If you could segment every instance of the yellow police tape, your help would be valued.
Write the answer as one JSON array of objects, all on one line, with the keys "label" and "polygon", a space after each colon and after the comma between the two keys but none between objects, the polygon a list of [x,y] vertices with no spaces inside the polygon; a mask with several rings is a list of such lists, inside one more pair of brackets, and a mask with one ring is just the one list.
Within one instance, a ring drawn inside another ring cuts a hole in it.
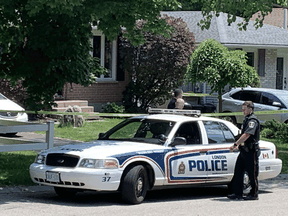
[{"label": "yellow police tape", "polygon": [[[119,113],[97,113],[99,112],[90,113],[80,112],[82,113],[76,112],[68,112],[48,111],[18,111],[4,110],[0,110],[0,115],[5,112],[6,113],[20,113],[35,114],[54,115],[81,115],[84,117],[90,117],[94,116],[105,117],[130,117],[144,115],[148,115],[144,113],[140,114]],[[203,113],[200,115],[205,116],[211,117],[226,116],[235,116],[239,115],[243,116],[243,112],[227,112],[223,113]],[[275,114],[288,113],[288,110],[274,110],[272,111],[254,111],[255,115],[271,114]]]}]

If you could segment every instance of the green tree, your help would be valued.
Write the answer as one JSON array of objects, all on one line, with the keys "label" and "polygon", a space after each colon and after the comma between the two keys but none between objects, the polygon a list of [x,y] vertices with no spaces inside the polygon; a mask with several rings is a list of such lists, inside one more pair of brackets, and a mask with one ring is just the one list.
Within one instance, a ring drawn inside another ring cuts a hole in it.
[{"label": "green tree", "polygon": [[[124,66],[131,76],[131,81],[124,92],[123,104],[128,112],[145,112],[149,106],[160,104],[162,104],[170,97],[169,92],[182,84],[189,62],[189,58],[194,49],[195,41],[194,34],[190,32],[185,22],[181,18],[165,17],[163,19],[169,26],[173,26],[175,30],[171,33],[170,37],[165,37],[161,35],[156,35],[148,31],[144,32],[146,42],[138,47],[135,47],[124,38],[121,39],[121,47],[123,47],[123,53],[125,53]],[[137,23],[138,28],[142,29],[145,22],[141,21]]]},{"label": "green tree", "polygon": [[[144,39],[142,32],[148,30],[156,34],[160,33],[168,35],[171,30],[164,21],[158,18],[163,7],[177,8],[179,3],[175,0],[161,0],[157,1],[145,0],[68,0],[0,0],[0,79],[9,79],[13,84],[21,80],[23,85],[27,90],[27,97],[26,102],[29,108],[35,110],[45,107],[50,107],[53,102],[53,95],[67,82],[80,84],[86,86],[92,83],[98,75],[105,72],[95,59],[90,56],[91,46],[89,39],[91,36],[92,24],[102,31],[111,40],[115,39],[120,32],[122,27],[126,27],[126,37],[135,44],[143,43]],[[135,20],[146,20],[144,27],[140,30],[135,27]]]},{"label": "green tree", "polygon": [[228,13],[228,17],[227,19],[228,23],[236,22],[236,16],[240,15],[244,18],[243,22],[238,24],[240,30],[246,30],[249,21],[253,14],[260,10],[261,16],[257,18],[254,24],[256,28],[263,26],[263,22],[266,15],[272,11],[273,4],[277,4],[287,6],[287,0],[238,0],[234,1],[228,0],[192,0],[192,2],[201,2],[202,6],[201,10],[204,17],[202,21],[199,23],[203,30],[205,28],[209,29],[210,25],[213,14],[217,14],[215,15],[219,17],[219,13],[222,12]]},{"label": "green tree", "polygon": [[217,41],[213,39],[207,39],[201,43],[197,49],[193,52],[187,72],[187,81],[192,83],[201,82],[206,82],[210,85],[212,89],[211,93],[216,92],[218,93],[219,107],[219,112],[222,112],[222,104],[221,99],[224,88],[228,84],[232,87],[244,87],[248,85],[259,84],[259,78],[257,73],[255,69],[247,64],[247,60],[246,53],[240,50],[233,50],[229,51],[228,48],[221,44]]}]

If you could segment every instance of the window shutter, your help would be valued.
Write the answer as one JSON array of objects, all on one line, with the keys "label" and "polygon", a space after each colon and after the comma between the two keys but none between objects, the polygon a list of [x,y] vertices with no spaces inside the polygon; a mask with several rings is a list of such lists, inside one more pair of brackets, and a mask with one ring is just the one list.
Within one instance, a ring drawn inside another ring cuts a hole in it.
[{"label": "window shutter", "polygon": [[265,49],[258,49],[258,75],[261,76],[265,76]]},{"label": "window shutter", "polygon": [[116,80],[119,81],[124,81],[125,79],[125,74],[123,66],[124,56],[125,58],[125,54],[124,52],[122,48],[121,50],[121,44],[118,36],[117,45],[117,71]]}]

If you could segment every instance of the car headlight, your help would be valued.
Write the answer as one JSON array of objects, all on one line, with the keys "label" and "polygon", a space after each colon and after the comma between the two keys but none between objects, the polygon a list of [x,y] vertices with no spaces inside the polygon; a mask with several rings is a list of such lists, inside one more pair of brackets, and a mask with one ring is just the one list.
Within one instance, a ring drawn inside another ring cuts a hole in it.
[{"label": "car headlight", "polygon": [[44,164],[45,158],[45,156],[41,154],[38,154],[35,160],[35,163],[40,164]]},{"label": "car headlight", "polygon": [[116,169],[118,168],[118,164],[117,160],[113,159],[82,159],[82,161],[80,163],[79,167],[91,168],[100,169]]}]

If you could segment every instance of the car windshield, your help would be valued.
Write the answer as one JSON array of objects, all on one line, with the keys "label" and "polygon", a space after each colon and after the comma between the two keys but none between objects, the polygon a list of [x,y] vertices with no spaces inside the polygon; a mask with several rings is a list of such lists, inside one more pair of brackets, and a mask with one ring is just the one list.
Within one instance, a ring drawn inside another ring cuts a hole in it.
[{"label": "car windshield", "polygon": [[105,140],[120,140],[127,141],[140,142],[154,144],[163,144],[167,138],[171,130],[175,124],[175,122],[169,121],[150,119],[145,118],[141,119],[137,118],[138,119],[129,119],[119,124],[110,130],[98,139]]},{"label": "car windshield", "polygon": [[6,100],[6,97],[1,94],[0,95],[0,100]]},{"label": "car windshield", "polygon": [[288,92],[284,94],[278,94],[277,96],[285,103],[286,107],[288,107]]}]

